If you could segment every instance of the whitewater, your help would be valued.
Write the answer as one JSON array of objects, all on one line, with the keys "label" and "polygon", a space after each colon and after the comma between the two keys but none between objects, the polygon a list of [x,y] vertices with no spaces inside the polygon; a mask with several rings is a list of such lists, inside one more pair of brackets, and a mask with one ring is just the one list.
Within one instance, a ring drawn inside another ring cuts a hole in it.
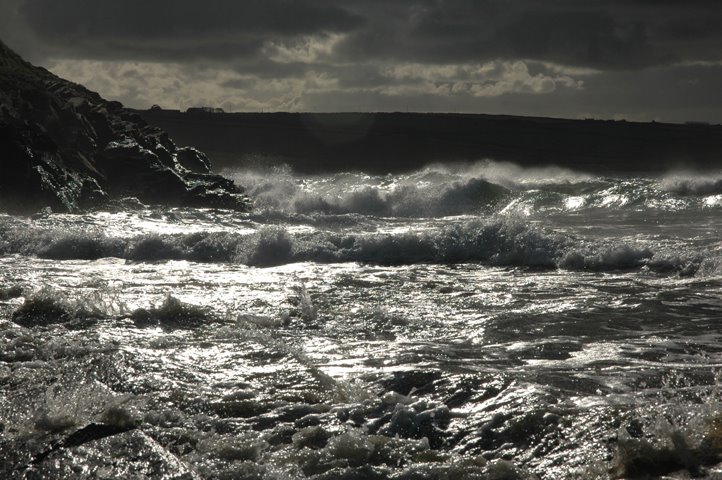
[{"label": "whitewater", "polygon": [[33,479],[106,478],[229,479],[495,479],[722,478],[722,326],[722,173],[671,172],[646,176],[596,176],[553,167],[527,170],[508,163],[484,162],[431,166],[404,174],[372,175],[357,171],[302,175],[283,165],[223,171],[255,199],[252,212],[146,206],[130,199],[107,209],[71,215],[46,211],[27,217],[0,214],[0,478]]}]

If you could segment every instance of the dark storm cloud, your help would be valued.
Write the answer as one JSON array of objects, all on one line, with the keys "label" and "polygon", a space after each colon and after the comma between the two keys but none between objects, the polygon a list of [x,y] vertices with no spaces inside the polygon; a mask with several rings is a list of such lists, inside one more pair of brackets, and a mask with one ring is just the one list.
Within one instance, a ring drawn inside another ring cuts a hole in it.
[{"label": "dark storm cloud", "polygon": [[691,119],[722,120],[718,85],[722,84],[722,2],[718,0],[126,0],[0,0],[0,37],[33,62],[138,108],[158,103],[179,109],[201,104],[222,106],[228,110],[248,109],[473,111],[558,116],[593,116],[679,120]]},{"label": "dark storm cloud", "polygon": [[315,32],[319,30],[345,30],[358,25],[360,18],[344,10],[328,5],[315,5],[309,1],[267,0],[202,0],[129,0],[119,1],[85,0],[26,0],[23,11],[33,26],[48,34],[101,36],[181,37],[189,35],[213,35],[225,33],[269,33],[279,35],[291,35]]},{"label": "dark storm cloud", "polygon": [[360,26],[363,21],[362,17],[338,7],[306,1],[274,0],[136,0],[114,1],[92,0],[25,0],[19,10],[27,25],[40,39],[73,56],[100,58],[137,58],[176,61],[183,58],[215,58],[222,59],[255,55],[267,41],[280,41],[297,36],[349,31]]},{"label": "dark storm cloud", "polygon": [[408,2],[396,7],[391,15],[382,15],[385,7],[380,4],[367,8],[365,14],[378,20],[351,35],[342,46],[343,53],[354,58],[378,58],[432,62],[482,61],[501,58],[522,58],[602,69],[641,68],[694,58],[718,58],[722,49],[722,4],[705,0],[682,2],[571,0],[528,0],[506,1],[439,0],[431,2]]},{"label": "dark storm cloud", "polygon": [[132,0],[122,1],[82,0],[24,0],[19,12],[29,28],[53,49],[78,57],[107,58],[136,58],[177,61],[184,58],[215,58],[220,60],[261,55],[263,46],[269,42],[289,42],[303,35],[321,35],[335,32],[349,34],[336,50],[336,61],[376,61],[380,60],[433,63],[475,62],[499,59],[529,59],[602,69],[634,69],[692,59],[717,59],[722,51],[722,9],[718,1],[704,0],[681,1],[663,0],[351,0]]}]

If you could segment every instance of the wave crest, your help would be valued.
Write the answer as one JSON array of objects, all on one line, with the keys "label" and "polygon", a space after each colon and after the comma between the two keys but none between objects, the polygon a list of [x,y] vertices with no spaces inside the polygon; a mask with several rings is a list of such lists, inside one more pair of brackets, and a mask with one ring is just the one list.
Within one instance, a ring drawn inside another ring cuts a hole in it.
[{"label": "wave crest", "polygon": [[680,195],[699,196],[722,194],[722,174],[712,175],[698,176],[686,174],[669,175],[660,181],[660,185],[663,190]]},{"label": "wave crest", "polygon": [[714,266],[710,267],[710,256],[697,252],[680,253],[657,245],[589,241],[525,223],[517,219],[501,217],[489,220],[473,220],[433,230],[389,234],[316,232],[292,234],[282,227],[265,227],[253,233],[244,235],[226,232],[198,232],[189,234],[145,235],[126,238],[107,237],[99,233],[81,234],[42,230],[23,230],[14,237],[12,231],[0,232],[0,245],[5,245],[5,253],[33,254],[45,258],[67,258],[92,259],[113,256],[139,262],[173,260],[185,260],[197,262],[229,262],[261,267],[275,266],[298,262],[334,263],[357,262],[385,265],[402,265],[420,263],[456,264],[461,263],[479,263],[487,265],[598,271],[646,269],[657,273],[691,275],[699,271],[716,271]]},{"label": "wave crest", "polygon": [[376,177],[359,174],[338,174],[326,177],[314,177],[302,180],[293,176],[289,169],[277,168],[271,172],[243,171],[235,172],[234,176],[237,181],[246,186],[257,207],[267,211],[279,211],[301,214],[356,214],[383,217],[407,217],[411,218],[434,217],[482,213],[511,192],[508,188],[489,181],[481,176],[451,173],[442,174],[426,170],[410,175],[395,177]]}]

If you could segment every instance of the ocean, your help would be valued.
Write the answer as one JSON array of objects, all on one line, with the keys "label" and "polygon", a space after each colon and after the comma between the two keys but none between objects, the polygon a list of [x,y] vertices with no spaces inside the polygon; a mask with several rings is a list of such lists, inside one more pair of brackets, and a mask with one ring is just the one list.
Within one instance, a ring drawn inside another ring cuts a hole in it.
[{"label": "ocean", "polygon": [[43,212],[31,217],[0,216],[0,477],[36,479],[97,478],[234,479],[491,479],[722,478],[722,406],[719,392],[722,357],[722,175],[681,172],[644,176],[596,176],[559,168],[524,169],[507,163],[487,162],[429,166],[414,172],[383,176],[351,171],[303,176],[282,165],[221,171],[245,187],[256,204],[251,214],[209,209],[147,207],[130,201],[109,210],[72,215]]}]

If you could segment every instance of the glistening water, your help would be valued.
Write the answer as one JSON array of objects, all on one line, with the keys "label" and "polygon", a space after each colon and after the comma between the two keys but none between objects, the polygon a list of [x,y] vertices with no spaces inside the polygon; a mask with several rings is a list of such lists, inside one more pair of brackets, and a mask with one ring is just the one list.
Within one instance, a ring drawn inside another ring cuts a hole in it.
[{"label": "glistening water", "polygon": [[141,208],[72,215],[0,216],[0,477],[34,479],[99,478],[224,479],[488,479],[717,478],[722,475],[722,412],[719,388],[722,363],[722,176],[675,173],[657,177],[602,178],[559,169],[526,170],[505,164],[482,162],[473,165],[434,167],[403,175],[373,176],[357,173],[299,176],[284,168],[228,172],[255,197],[254,213],[242,214],[218,210]]}]

